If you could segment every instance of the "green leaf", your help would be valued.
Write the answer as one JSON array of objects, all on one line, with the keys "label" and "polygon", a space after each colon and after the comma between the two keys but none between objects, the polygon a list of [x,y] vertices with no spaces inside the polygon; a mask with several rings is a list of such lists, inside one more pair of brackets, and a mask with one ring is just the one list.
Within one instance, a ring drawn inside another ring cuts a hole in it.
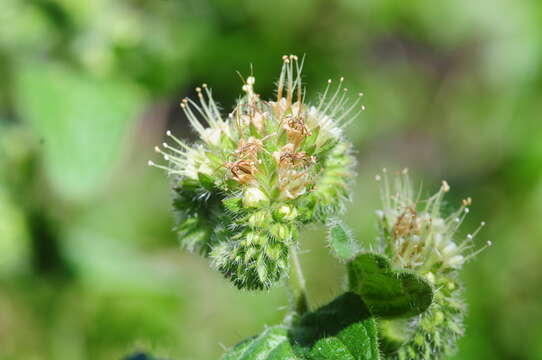
[{"label": "green leaf", "polygon": [[266,329],[262,334],[245,340],[232,348],[220,360],[376,360],[380,359],[375,322],[359,295],[349,292],[340,296],[333,301],[314,312],[304,315],[295,326],[289,329],[284,326],[276,326]]},{"label": "green leaf", "polygon": [[428,282],[418,275],[412,272],[404,270],[393,270],[389,261],[385,256],[373,253],[366,253],[358,256],[348,264],[348,269],[350,288],[361,296],[374,315],[385,318],[412,317],[425,311],[431,304],[433,297],[432,287]]},{"label": "green leaf", "polygon": [[340,360],[344,359],[361,360],[374,360],[379,359],[379,353],[375,320],[359,295],[351,292],[347,292],[316,311],[303,316],[300,321],[290,332],[291,340],[295,345],[297,353],[311,360]]},{"label": "green leaf", "polygon": [[350,260],[362,250],[359,244],[341,222],[333,220],[333,221],[328,222],[328,243],[332,253],[340,259],[345,260]]},{"label": "green leaf", "polygon": [[303,359],[296,356],[289,340],[287,327],[281,326],[275,326],[266,329],[263,333],[258,336],[247,339],[235,346],[220,359],[222,360],[292,360]]},{"label": "green leaf", "polygon": [[16,80],[16,102],[17,110],[24,122],[43,142],[42,150],[46,173],[56,192],[66,199],[78,201],[87,200],[101,190],[110,178],[113,169],[121,157],[123,145],[128,128],[135,120],[145,102],[141,92],[130,83],[114,79],[98,80],[85,74],[46,64],[30,63],[22,66]]}]

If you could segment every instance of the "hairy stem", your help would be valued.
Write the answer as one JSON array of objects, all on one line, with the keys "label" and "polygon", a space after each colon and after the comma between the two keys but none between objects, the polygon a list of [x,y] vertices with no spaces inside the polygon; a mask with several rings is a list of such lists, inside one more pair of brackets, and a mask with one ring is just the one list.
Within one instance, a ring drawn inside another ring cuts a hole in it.
[{"label": "hairy stem", "polygon": [[290,249],[290,256],[292,264],[290,268],[289,285],[292,295],[292,306],[295,311],[298,315],[302,315],[309,310],[306,287],[306,285],[297,251],[297,250],[293,245]]}]

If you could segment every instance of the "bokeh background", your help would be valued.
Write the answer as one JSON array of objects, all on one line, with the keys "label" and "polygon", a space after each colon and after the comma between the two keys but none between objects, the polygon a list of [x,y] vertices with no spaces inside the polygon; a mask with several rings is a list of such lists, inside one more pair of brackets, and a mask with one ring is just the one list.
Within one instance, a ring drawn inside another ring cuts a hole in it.
[{"label": "bokeh background", "polygon": [[[288,297],[283,288],[261,293],[240,293],[197,256],[181,251],[172,231],[168,181],[161,171],[146,166],[147,159],[157,160],[151,148],[163,139],[166,128],[189,140],[194,138],[178,108],[179,98],[194,94],[194,87],[206,81],[225,110],[231,108],[242,86],[236,71],[249,75],[252,63],[258,93],[271,98],[283,54],[306,55],[305,76],[309,99],[316,99],[329,78],[346,77],[346,84],[353,92],[364,91],[367,110],[347,129],[357,151],[359,176],[345,220],[362,241],[375,237],[374,212],[379,203],[374,176],[383,166],[393,170],[409,167],[416,181],[422,182],[427,193],[437,190],[443,178],[451,184],[450,208],[468,195],[474,199],[465,234],[483,220],[488,224],[476,239],[482,244],[489,239],[495,244],[467,265],[463,274],[470,312],[457,359],[542,359],[542,2],[535,0],[445,0],[441,1],[367,0],[241,0],[0,0],[0,360],[48,359],[61,360],[118,359],[136,348],[148,349],[173,359],[202,360],[218,359],[224,348],[281,320]],[[339,293],[344,283],[342,266],[327,254],[320,226],[304,232],[302,260],[313,305],[323,304]]]}]

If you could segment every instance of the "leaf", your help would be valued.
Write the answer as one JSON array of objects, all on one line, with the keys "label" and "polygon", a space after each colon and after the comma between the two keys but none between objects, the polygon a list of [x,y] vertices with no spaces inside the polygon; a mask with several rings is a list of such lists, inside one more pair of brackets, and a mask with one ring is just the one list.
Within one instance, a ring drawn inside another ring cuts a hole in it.
[{"label": "leaf", "polygon": [[376,325],[373,317],[359,295],[351,292],[347,292],[316,311],[303,316],[298,324],[290,332],[291,340],[295,345],[296,351],[311,360],[340,360],[344,359],[361,360],[374,360],[379,359],[379,355]]},{"label": "leaf", "polygon": [[306,314],[300,319],[298,324],[290,328],[283,326],[275,326],[267,329],[260,335],[247,339],[235,346],[223,356],[220,360],[379,360],[379,354],[375,322],[359,295],[349,292],[340,296],[333,301],[314,312]]},{"label": "leaf", "polygon": [[358,293],[369,307],[373,314],[385,318],[410,317],[423,313],[431,304],[433,297],[432,287],[428,282],[413,272],[402,270],[393,270],[389,261],[385,256],[373,253],[366,253],[358,256],[348,264],[348,269],[350,289]]},{"label": "leaf", "polygon": [[222,360],[294,360],[303,359],[296,356],[289,340],[287,327],[282,326],[275,326],[266,329],[262,334],[245,340],[235,346],[220,359]]},{"label": "leaf", "polygon": [[110,178],[113,168],[121,157],[122,148],[128,128],[144,105],[144,98],[139,90],[130,83],[114,79],[98,80],[82,73],[47,64],[30,63],[22,66],[16,80],[16,102],[17,110],[25,123],[43,142],[42,150],[46,173],[56,192],[67,199],[76,201],[87,200],[101,190]]},{"label": "leaf", "polygon": [[328,223],[328,244],[334,255],[343,260],[350,260],[362,250],[359,244],[341,222],[336,221],[332,221]]}]

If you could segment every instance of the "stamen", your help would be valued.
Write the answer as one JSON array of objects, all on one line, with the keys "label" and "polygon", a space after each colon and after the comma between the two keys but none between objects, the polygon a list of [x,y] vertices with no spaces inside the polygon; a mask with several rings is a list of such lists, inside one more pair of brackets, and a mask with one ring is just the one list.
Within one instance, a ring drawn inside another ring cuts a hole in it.
[{"label": "stamen", "polygon": [[187,150],[191,150],[191,148],[187,145],[181,141],[181,140],[174,136],[170,130],[167,130],[166,133],[167,136],[171,138],[179,145]]}]

